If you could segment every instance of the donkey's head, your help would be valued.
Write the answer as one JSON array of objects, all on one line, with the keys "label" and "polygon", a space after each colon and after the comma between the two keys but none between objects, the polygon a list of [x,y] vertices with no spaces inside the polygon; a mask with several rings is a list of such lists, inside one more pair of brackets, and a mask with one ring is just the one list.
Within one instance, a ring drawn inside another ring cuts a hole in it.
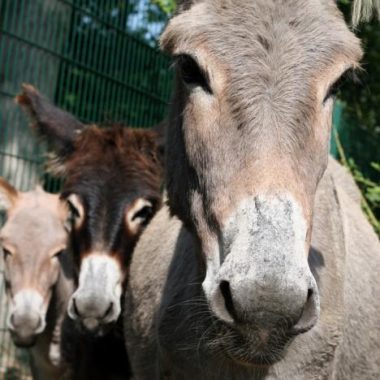
[{"label": "donkey's head", "polygon": [[67,233],[65,228],[68,212],[66,205],[59,200],[59,196],[47,193],[40,188],[30,192],[20,193],[3,179],[0,177],[0,209],[6,210],[6,222],[0,232],[0,243],[4,258],[4,271],[6,290],[9,297],[11,306],[8,321],[8,326],[11,332],[15,344],[22,346],[29,346],[33,344],[38,334],[44,330],[46,323],[45,318],[54,287],[59,278],[61,253],[65,250],[67,243]]},{"label": "donkey's head", "polygon": [[161,204],[160,186],[161,182],[161,166],[155,132],[118,127],[103,129],[93,126],[85,126],[72,116],[52,105],[31,86],[24,86],[24,91],[17,99],[34,118],[34,125],[40,135],[46,137],[56,155],[52,170],[65,176],[62,197],[67,200],[73,216],[73,226],[71,236],[74,259],[79,272],[78,287],[69,304],[69,315],[74,319],[78,319],[86,329],[93,331],[116,320],[120,313],[122,288],[127,276],[128,265],[135,243],[144,228]]},{"label": "donkey's head", "polygon": [[308,264],[314,195],[327,164],[334,97],[338,85],[347,72],[357,67],[362,54],[358,39],[349,31],[334,0],[228,0],[184,1],[162,36],[161,43],[164,50],[173,56],[177,70],[176,88],[167,137],[167,181],[170,207],[199,238],[206,270],[203,289],[212,312],[234,332],[224,341],[229,357],[239,362],[262,363],[274,360],[290,337],[308,330],[316,323],[319,311],[319,292]]}]

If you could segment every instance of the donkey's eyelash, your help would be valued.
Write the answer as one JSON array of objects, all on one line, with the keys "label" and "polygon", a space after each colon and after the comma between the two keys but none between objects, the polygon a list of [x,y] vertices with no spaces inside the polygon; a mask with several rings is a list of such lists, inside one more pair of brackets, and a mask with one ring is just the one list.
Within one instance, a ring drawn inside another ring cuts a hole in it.
[{"label": "donkey's eyelash", "polygon": [[178,68],[180,74],[182,79],[187,85],[200,86],[206,91],[211,94],[212,92],[209,82],[209,79],[207,74],[199,65],[196,60],[191,55],[185,54],[179,54],[174,57],[174,66]]},{"label": "donkey's eyelash", "polygon": [[79,217],[79,213],[75,206],[69,201],[67,202],[69,207],[70,211],[74,216]]},{"label": "donkey's eyelash", "polygon": [[65,249],[62,249],[54,253],[55,254],[51,257],[56,258],[57,258],[62,255],[65,251]]},{"label": "donkey's eyelash", "polygon": [[5,248],[2,248],[3,252],[4,258],[6,258],[10,256],[12,256],[12,255],[11,251]]},{"label": "donkey's eyelash", "polygon": [[153,208],[149,206],[145,206],[140,210],[132,217],[132,221],[133,221],[139,218],[143,220],[143,225],[146,225],[150,220],[154,213],[154,212]]},{"label": "donkey's eyelash", "polygon": [[339,92],[339,91],[344,84],[348,82],[352,81],[356,83],[360,82],[360,81],[356,72],[354,68],[349,68],[330,86],[324,99],[323,102],[324,103],[331,98],[335,98]]},{"label": "donkey's eyelash", "polygon": [[80,214],[78,210],[72,202],[68,199],[66,199],[66,202],[68,206],[71,216],[72,217],[77,218],[81,215]]}]

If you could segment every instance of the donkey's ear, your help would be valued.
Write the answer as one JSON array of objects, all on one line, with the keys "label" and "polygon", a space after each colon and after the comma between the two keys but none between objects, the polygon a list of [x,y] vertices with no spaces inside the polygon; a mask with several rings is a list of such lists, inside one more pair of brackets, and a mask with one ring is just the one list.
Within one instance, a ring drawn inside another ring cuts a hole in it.
[{"label": "donkey's ear", "polygon": [[45,139],[58,160],[63,163],[65,159],[74,149],[74,142],[77,135],[84,129],[85,125],[83,124],[72,115],[60,109],[52,104],[31,85],[27,84],[23,84],[21,94],[16,97],[16,100],[29,115],[33,122],[32,127],[37,131],[38,135]]},{"label": "donkey's ear", "polygon": [[5,178],[0,177],[0,211],[6,210],[4,211],[6,211],[14,205],[17,199],[18,195],[18,191],[4,179]]},{"label": "donkey's ear", "polygon": [[376,17],[380,20],[380,0],[354,0],[352,6],[352,26],[357,27],[359,23],[363,21],[366,22],[370,21],[372,17]]},{"label": "donkey's ear", "polygon": [[198,0],[178,0],[177,3],[177,12],[179,12],[187,10],[194,4],[200,1]]}]

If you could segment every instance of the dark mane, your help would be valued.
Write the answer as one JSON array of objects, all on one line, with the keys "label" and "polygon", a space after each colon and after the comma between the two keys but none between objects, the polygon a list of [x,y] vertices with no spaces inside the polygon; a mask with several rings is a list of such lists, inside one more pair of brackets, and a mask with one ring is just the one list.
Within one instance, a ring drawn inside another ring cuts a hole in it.
[{"label": "dark mane", "polygon": [[129,179],[122,188],[136,188],[137,182],[142,182],[154,195],[160,187],[162,170],[156,140],[156,132],[152,130],[134,129],[120,125],[106,128],[100,128],[96,126],[90,126],[78,135],[74,143],[75,149],[66,162],[67,174],[67,182],[65,186],[65,192],[77,183],[88,187],[93,181],[100,182],[114,181],[118,183],[125,182],[124,178]]}]

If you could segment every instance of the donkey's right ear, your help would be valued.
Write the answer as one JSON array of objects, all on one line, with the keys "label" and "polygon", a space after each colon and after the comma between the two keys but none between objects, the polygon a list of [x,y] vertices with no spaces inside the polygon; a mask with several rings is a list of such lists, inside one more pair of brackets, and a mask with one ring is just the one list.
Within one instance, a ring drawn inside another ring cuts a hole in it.
[{"label": "donkey's right ear", "polygon": [[5,178],[0,177],[0,211],[4,211],[3,210],[7,211],[15,204],[18,197],[18,191],[4,179]]},{"label": "donkey's right ear", "polygon": [[39,93],[36,88],[29,84],[23,84],[21,94],[16,97],[16,100],[29,115],[33,122],[32,127],[37,131],[38,135],[45,139],[58,160],[63,162],[68,155],[73,151],[75,138],[86,126],[69,113],[55,106]]}]

